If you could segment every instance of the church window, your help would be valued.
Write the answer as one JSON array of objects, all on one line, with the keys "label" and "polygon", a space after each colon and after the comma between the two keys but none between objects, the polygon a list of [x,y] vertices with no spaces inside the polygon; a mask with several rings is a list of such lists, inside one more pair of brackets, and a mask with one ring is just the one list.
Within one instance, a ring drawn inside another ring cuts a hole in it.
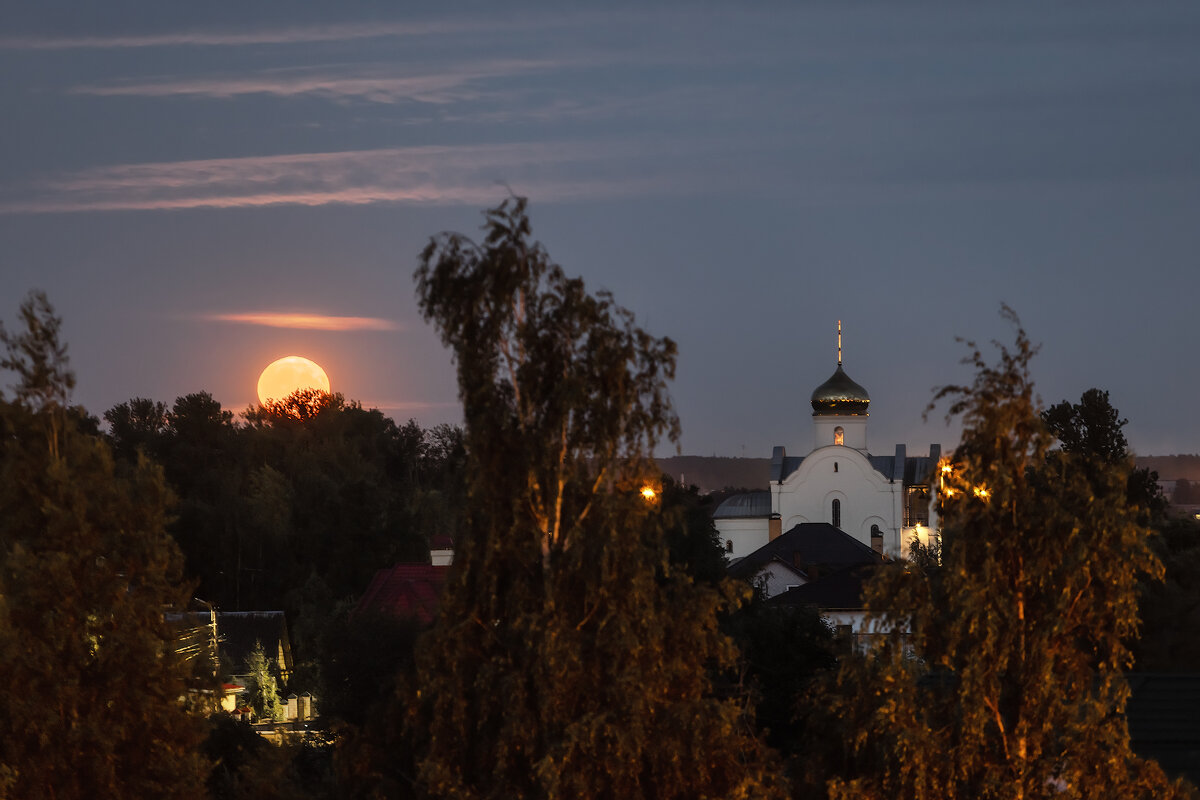
[{"label": "church window", "polygon": [[840,528],[841,523],[841,504],[839,499],[834,499],[832,502],[832,526]]},{"label": "church window", "polygon": [[732,540],[727,540],[726,545],[726,549],[727,553],[732,553],[734,546]]},{"label": "church window", "polygon": [[844,445],[844,430],[842,426],[837,426],[834,430],[834,445]]},{"label": "church window", "polygon": [[877,524],[873,524],[871,527],[871,546],[876,552],[882,554],[883,550],[883,535]]},{"label": "church window", "polygon": [[838,463],[836,462],[834,462],[834,470],[832,470],[836,473],[838,473],[839,469],[838,468]]}]

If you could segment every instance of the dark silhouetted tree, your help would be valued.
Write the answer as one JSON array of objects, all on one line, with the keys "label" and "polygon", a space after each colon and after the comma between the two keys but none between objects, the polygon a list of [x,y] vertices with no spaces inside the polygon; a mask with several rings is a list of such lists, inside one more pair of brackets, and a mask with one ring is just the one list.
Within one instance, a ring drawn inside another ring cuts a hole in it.
[{"label": "dark silhouetted tree", "polygon": [[436,625],[418,655],[417,691],[408,730],[417,754],[417,786],[430,798],[774,797],[778,781],[741,699],[714,696],[709,669],[732,666],[736,650],[717,627],[717,614],[737,592],[699,585],[669,561],[658,503],[645,501],[639,490],[658,471],[649,458],[655,444],[678,431],[665,388],[674,371],[675,344],[646,334],[607,293],[589,294],[580,279],[568,278],[532,238],[523,200],[513,199],[488,212],[481,245],[455,233],[437,236],[424,251],[416,274],[420,306],[455,355],[466,424],[467,482],[466,519]]},{"label": "dark silhouetted tree", "polygon": [[6,686],[0,693],[0,796],[18,798],[85,798],[202,797],[207,766],[199,748],[204,736],[203,720],[188,708],[197,696],[187,668],[162,613],[188,600],[179,551],[165,530],[170,495],[159,469],[143,461],[119,475],[106,441],[81,431],[66,403],[72,383],[58,321],[44,296],[36,293],[21,307],[24,331],[0,335],[6,350],[4,366],[18,374],[14,400],[0,398],[0,671]]}]

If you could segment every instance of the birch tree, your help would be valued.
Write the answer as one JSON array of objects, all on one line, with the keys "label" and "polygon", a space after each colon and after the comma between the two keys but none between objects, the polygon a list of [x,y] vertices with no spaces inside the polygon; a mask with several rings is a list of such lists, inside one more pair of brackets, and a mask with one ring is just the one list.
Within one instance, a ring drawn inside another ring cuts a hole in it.
[{"label": "birch tree", "polygon": [[718,630],[716,612],[742,597],[736,590],[697,586],[667,559],[650,454],[658,442],[677,438],[678,422],[669,404],[667,382],[674,374],[676,347],[672,340],[651,336],[606,292],[590,294],[581,279],[567,277],[532,237],[523,199],[512,199],[486,213],[485,239],[478,244],[456,233],[436,236],[422,254],[416,277],[420,306],[455,356],[466,425],[468,499],[466,517],[436,627],[422,644],[409,731],[418,751],[415,779],[421,793],[434,798],[773,797],[779,783],[740,698],[715,696],[708,670],[732,663],[735,648]]}]

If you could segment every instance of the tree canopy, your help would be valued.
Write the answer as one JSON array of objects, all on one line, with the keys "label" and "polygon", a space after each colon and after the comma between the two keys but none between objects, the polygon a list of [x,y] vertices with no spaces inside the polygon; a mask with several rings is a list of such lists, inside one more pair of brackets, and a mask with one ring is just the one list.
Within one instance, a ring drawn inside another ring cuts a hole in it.
[{"label": "tree canopy", "polygon": [[0,671],[7,688],[0,693],[0,796],[25,798],[160,797],[202,797],[206,763],[199,749],[205,729],[192,709],[199,697],[187,666],[164,619],[164,610],[181,607],[189,599],[179,551],[165,530],[171,496],[160,470],[142,459],[125,472],[116,469],[106,442],[79,426],[79,417],[66,407],[72,383],[59,322],[44,295],[34,293],[20,308],[25,327],[20,333],[0,332],[6,352],[2,365],[18,375],[13,401],[0,396]]},{"label": "tree canopy", "polygon": [[669,562],[657,503],[644,498],[640,490],[658,475],[648,458],[659,439],[674,439],[679,425],[670,407],[666,384],[674,372],[675,344],[642,331],[608,293],[589,294],[579,278],[568,278],[532,238],[524,200],[514,198],[487,212],[482,244],[455,233],[435,237],[424,251],[416,274],[420,306],[455,355],[466,424],[468,498],[465,522],[437,623],[421,649],[408,734],[417,752],[415,781],[429,797],[770,797],[778,786],[739,699],[714,695],[708,667],[731,663],[735,651],[717,626],[716,611],[734,599],[734,589],[698,585]]}]

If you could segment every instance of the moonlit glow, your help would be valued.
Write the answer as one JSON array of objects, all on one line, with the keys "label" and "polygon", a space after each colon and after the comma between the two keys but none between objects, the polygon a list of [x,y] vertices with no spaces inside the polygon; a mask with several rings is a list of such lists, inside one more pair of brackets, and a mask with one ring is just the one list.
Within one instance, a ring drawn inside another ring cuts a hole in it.
[{"label": "moonlit glow", "polygon": [[273,362],[262,371],[257,386],[257,392],[260,402],[265,404],[270,400],[283,400],[296,391],[302,389],[315,389],[328,393],[330,389],[330,383],[326,372],[315,362],[300,356],[287,356]]}]

